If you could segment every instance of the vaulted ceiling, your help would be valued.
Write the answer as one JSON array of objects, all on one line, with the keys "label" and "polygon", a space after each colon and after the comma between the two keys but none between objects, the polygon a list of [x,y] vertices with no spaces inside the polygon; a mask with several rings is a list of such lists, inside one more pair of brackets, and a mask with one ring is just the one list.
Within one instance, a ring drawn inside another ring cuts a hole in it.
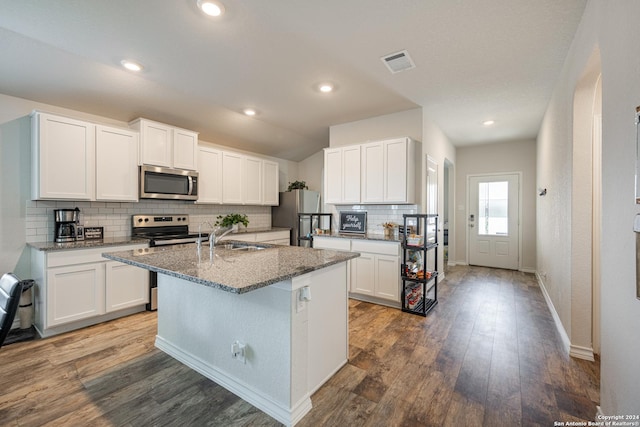
[{"label": "vaulted ceiling", "polygon": [[[587,0],[333,0],[311,1],[289,0],[224,0],[226,13],[217,19],[203,15],[193,0],[0,0],[0,93],[126,121],[141,116],[198,131],[201,139],[281,158],[298,161],[328,145],[329,126],[420,107],[457,146],[535,137]],[[406,49],[417,67],[394,74],[390,73],[380,57]],[[121,59],[134,59],[145,67],[139,74],[121,68]],[[335,85],[334,93],[322,94],[316,86],[325,80]],[[248,106],[257,110],[257,116],[247,117],[241,111]],[[489,119],[496,121],[490,128],[482,125]]]}]

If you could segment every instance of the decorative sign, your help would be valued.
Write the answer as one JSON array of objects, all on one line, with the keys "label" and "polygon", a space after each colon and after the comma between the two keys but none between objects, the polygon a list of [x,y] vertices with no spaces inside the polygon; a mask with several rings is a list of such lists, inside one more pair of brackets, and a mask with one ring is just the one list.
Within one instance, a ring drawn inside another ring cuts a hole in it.
[{"label": "decorative sign", "polygon": [[340,212],[340,222],[339,233],[347,233],[366,234],[367,212]]},{"label": "decorative sign", "polygon": [[103,227],[86,227],[84,228],[85,240],[98,239],[103,239]]}]

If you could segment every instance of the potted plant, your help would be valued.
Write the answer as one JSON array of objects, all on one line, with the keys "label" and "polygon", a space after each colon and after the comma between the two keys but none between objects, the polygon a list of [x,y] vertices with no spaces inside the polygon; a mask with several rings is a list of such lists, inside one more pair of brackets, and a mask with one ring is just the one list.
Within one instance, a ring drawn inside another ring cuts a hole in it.
[{"label": "potted plant", "polygon": [[386,222],[382,224],[381,224],[384,230],[384,237],[387,238],[391,238],[395,228],[397,227],[397,224],[393,222]]},{"label": "potted plant", "polygon": [[309,189],[308,188],[305,181],[295,181],[292,183],[293,182],[289,182],[289,185],[287,191],[290,191],[298,189],[305,190]]},{"label": "potted plant", "polygon": [[225,227],[231,227],[236,232],[238,228],[238,224],[242,223],[246,228],[250,222],[246,214],[231,213],[224,216],[218,214],[215,224],[216,226]]}]

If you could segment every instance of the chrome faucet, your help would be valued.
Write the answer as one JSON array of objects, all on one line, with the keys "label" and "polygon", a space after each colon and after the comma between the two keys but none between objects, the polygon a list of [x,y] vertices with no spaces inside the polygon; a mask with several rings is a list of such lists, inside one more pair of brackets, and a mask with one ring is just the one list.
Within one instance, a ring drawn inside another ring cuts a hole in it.
[{"label": "chrome faucet", "polygon": [[208,220],[199,224],[198,231],[198,238],[196,248],[197,252],[198,262],[199,264],[201,262],[201,258],[202,236],[201,229],[203,225],[208,225],[212,230],[208,237],[209,245],[209,252],[210,264],[212,264],[215,257],[215,245],[220,242],[220,240],[233,231],[233,227],[231,227],[226,230],[219,236],[216,237],[216,235],[221,229],[221,227],[217,226],[214,227]]},{"label": "chrome faucet", "polygon": [[198,231],[198,238],[196,242],[196,248],[198,261],[198,265],[201,261],[202,236],[201,229],[203,225],[207,225],[213,230],[209,235],[209,243],[210,247],[209,249],[210,261],[209,259],[211,265],[213,263],[214,255],[214,240],[216,228],[208,221],[206,221],[199,224]]}]

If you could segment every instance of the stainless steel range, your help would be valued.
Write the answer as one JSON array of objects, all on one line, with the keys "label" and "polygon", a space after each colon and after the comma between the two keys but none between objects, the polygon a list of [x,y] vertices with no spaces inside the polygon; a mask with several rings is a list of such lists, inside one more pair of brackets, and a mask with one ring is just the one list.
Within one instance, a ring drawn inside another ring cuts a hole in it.
[{"label": "stainless steel range", "polygon": [[[185,214],[159,215],[147,214],[145,215],[134,215],[132,218],[132,237],[148,239],[150,247],[166,246],[173,245],[195,243],[199,237],[207,240],[209,233],[189,233],[189,215]],[[157,273],[150,271],[150,303],[146,305],[148,310],[157,310]]]}]

